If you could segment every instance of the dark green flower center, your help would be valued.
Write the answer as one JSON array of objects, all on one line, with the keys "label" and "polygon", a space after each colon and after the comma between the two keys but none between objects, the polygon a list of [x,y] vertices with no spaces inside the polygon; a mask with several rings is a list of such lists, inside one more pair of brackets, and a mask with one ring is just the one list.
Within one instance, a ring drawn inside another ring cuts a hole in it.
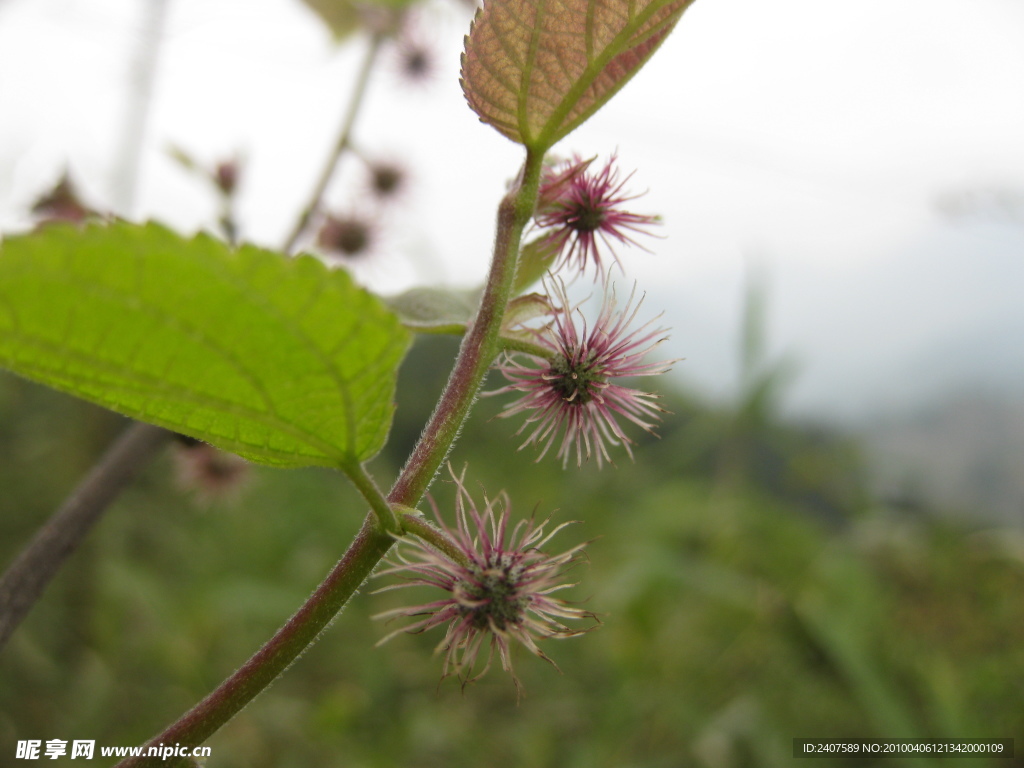
[{"label": "dark green flower center", "polygon": [[561,355],[553,362],[549,373],[551,386],[560,396],[564,401],[572,405],[581,406],[586,405],[594,399],[596,393],[604,382],[605,378],[594,371],[591,359],[575,362]]},{"label": "dark green flower center", "polygon": [[574,211],[571,219],[568,223],[571,228],[583,232],[593,232],[601,228],[605,221],[606,217],[605,211],[600,207],[587,200],[583,200],[578,205]]},{"label": "dark green flower center", "polygon": [[522,575],[522,566],[498,562],[494,562],[485,567],[473,566],[469,569],[474,579],[461,582],[461,591],[469,601],[481,603],[475,606],[462,606],[462,615],[470,615],[472,626],[476,629],[486,629],[492,625],[503,631],[508,625],[520,623],[530,598],[520,593],[519,580]]}]

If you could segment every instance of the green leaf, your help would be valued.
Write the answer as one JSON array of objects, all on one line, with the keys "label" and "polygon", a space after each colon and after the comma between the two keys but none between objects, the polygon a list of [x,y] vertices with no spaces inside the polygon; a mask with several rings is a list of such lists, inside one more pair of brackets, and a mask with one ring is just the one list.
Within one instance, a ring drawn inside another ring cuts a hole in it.
[{"label": "green leaf", "polygon": [[254,461],[279,466],[327,465],[344,467],[369,458],[381,449],[390,427],[396,371],[410,340],[406,331],[378,299],[354,285],[346,272],[329,270],[312,256],[291,259],[248,245],[235,250],[205,234],[187,240],[159,226],[117,223],[80,230],[62,225],[5,240],[0,247],[0,364],[26,377],[125,414],[208,442]]},{"label": "green leaf", "polygon": [[[328,28],[337,42],[342,42],[364,27],[379,28],[383,29],[393,27],[396,31],[400,21],[400,12],[418,0],[301,0],[302,4],[311,9]],[[381,15],[373,16],[374,11],[393,15]]]},{"label": "green leaf", "polygon": [[337,42],[344,40],[360,29],[362,21],[354,4],[349,0],[302,0],[302,3],[311,9],[329,29]]},{"label": "green leaf", "polygon": [[557,242],[545,235],[541,235],[522,246],[520,253],[514,288],[514,293],[518,295],[543,278],[551,268],[560,251]]},{"label": "green leaf", "polygon": [[481,289],[453,289],[438,287],[417,287],[396,295],[384,298],[385,303],[397,314],[404,325],[411,330],[423,333],[461,333],[473,317],[480,299]]},{"label": "green leaf", "polygon": [[471,107],[482,120],[512,140],[535,150],[546,151],[605,104],[639,69],[655,51],[693,0],[485,0],[473,23],[462,60],[462,88]]},{"label": "green leaf", "polygon": [[530,322],[552,314],[552,305],[549,297],[542,294],[532,293],[520,296],[510,301],[502,322],[502,336],[505,340],[529,342],[535,344],[537,339],[537,331],[536,324],[531,328]]},{"label": "green leaf", "polygon": [[537,293],[530,293],[516,298],[509,302],[502,324],[503,331],[513,331],[518,327],[522,327],[531,321],[543,316],[553,314],[551,299],[546,295]]}]

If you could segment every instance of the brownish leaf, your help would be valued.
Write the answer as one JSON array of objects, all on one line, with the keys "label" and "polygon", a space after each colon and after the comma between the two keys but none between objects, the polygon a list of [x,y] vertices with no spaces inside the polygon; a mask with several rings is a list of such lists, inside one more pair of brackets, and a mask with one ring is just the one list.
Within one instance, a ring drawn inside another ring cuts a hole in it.
[{"label": "brownish leaf", "polygon": [[544,151],[585,121],[605,103],[639,70],[668,34],[693,0],[485,0],[468,36],[462,62],[462,88],[471,107],[483,120],[513,141]]}]

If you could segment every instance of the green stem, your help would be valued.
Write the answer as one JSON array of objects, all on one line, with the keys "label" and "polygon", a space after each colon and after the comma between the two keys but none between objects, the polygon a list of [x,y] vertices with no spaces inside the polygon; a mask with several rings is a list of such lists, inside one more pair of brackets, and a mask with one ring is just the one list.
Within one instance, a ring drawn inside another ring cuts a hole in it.
[{"label": "green stem", "polygon": [[283,249],[285,253],[291,252],[306,231],[313,216],[321,206],[323,197],[338,167],[342,154],[351,147],[352,134],[378,54],[384,41],[383,34],[375,34],[371,40],[357,77],[354,90],[344,114],[343,123],[333,150],[312,191],[310,197],[293,229],[285,242]]},{"label": "green stem", "polygon": [[[464,338],[451,377],[423,434],[385,502],[392,517],[396,506],[416,507],[457,437],[492,361],[502,347],[500,332],[505,310],[512,296],[521,236],[535,209],[544,153],[529,151],[519,181],[499,205],[495,248],[489,276],[477,315]],[[308,647],[336,615],[394,543],[395,538],[384,531],[378,521],[380,495],[371,479],[360,468],[354,480],[374,507],[346,553],[315,592],[279,631],[247,662],[184,716],[144,745],[177,744],[196,746],[204,742],[264,689]],[[401,528],[421,537],[448,553],[456,547],[442,532],[414,516],[402,514]],[[187,758],[164,762],[160,757],[139,757],[122,760],[116,768],[186,765]]]},{"label": "green stem", "polygon": [[[380,530],[374,516],[370,515],[343,557],[309,599],[270,640],[240,668],[176,722],[144,745],[143,751],[161,744],[178,744],[196,746],[203,743],[265,688],[309,646],[329,623],[370,573],[394,542],[393,538]],[[129,758],[118,763],[118,768],[133,766],[170,766],[187,764],[184,759],[165,761],[156,756]]]},{"label": "green stem", "polygon": [[463,550],[459,547],[441,530],[417,515],[406,513],[401,516],[402,527],[405,533],[415,535],[428,543],[459,564],[466,566],[470,564],[469,560]]},{"label": "green stem", "polygon": [[382,530],[390,535],[401,535],[402,525],[391,506],[372,478],[361,464],[356,463],[350,466],[346,465],[343,470],[369,504]]},{"label": "green stem", "polygon": [[410,322],[406,322],[402,325],[412,333],[436,335],[453,335],[462,336],[466,333],[467,327],[465,323],[429,324]]},{"label": "green stem", "polygon": [[499,204],[494,253],[490,271],[477,314],[464,338],[450,378],[434,412],[413,452],[388,497],[391,503],[414,506],[425,492],[448,453],[466,417],[489,368],[501,347],[501,327],[506,307],[513,295],[516,268],[522,233],[533,214],[537,199],[543,162],[543,152],[529,151],[518,182]]},{"label": "green stem", "polygon": [[521,339],[506,337],[502,337],[501,342],[502,351],[511,352],[520,352],[531,355],[535,357],[548,360],[552,359],[553,355],[551,350],[538,344]]}]

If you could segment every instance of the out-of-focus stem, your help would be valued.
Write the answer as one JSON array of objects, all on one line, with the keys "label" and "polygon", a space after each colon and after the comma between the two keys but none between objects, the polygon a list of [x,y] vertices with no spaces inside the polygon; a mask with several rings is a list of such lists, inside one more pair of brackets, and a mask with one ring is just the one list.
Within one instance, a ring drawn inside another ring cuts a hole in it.
[{"label": "out-of-focus stem", "polygon": [[355,86],[344,114],[342,125],[334,147],[294,227],[285,242],[283,249],[286,253],[292,252],[300,239],[306,231],[313,217],[321,205],[324,194],[339,166],[341,157],[350,146],[356,119],[361,109],[366,90],[380,49],[385,39],[383,35],[378,33],[372,36],[356,80]]},{"label": "out-of-focus stem", "polygon": [[116,173],[115,201],[117,210],[124,216],[132,217],[140,175],[142,153],[153,96],[162,38],[170,0],[146,0],[145,34],[138,47],[138,62],[131,68],[132,83],[121,142],[121,152]]},{"label": "out-of-focus stem", "polygon": [[115,441],[61,506],[14,560],[0,579],[0,649],[45,589],[67,557],[71,555],[88,532],[124,487],[149,463],[171,438],[171,433],[158,427],[141,423],[132,423]]}]

